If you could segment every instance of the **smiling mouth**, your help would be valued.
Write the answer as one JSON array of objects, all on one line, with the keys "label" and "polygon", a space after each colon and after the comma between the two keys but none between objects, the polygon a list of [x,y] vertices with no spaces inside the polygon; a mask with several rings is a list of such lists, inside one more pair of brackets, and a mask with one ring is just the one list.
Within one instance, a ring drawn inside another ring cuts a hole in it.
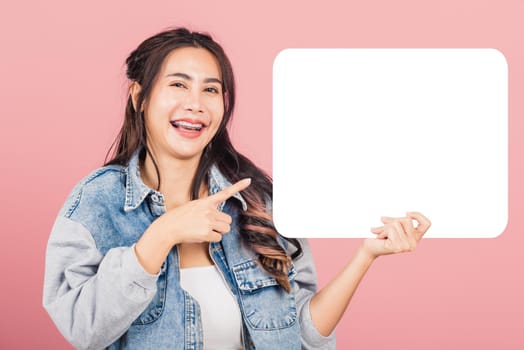
[{"label": "smiling mouth", "polygon": [[199,131],[203,129],[204,125],[200,123],[192,123],[187,121],[183,121],[182,120],[178,121],[172,121],[171,124],[172,125],[176,128],[182,129],[190,131]]}]

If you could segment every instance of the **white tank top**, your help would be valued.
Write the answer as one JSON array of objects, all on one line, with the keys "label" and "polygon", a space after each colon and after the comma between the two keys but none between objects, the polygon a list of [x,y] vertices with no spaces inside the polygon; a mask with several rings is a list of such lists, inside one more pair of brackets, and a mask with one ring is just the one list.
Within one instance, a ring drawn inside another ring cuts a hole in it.
[{"label": "white tank top", "polygon": [[243,350],[242,340],[241,342],[242,323],[240,311],[236,299],[232,293],[215,265],[210,266],[183,268],[180,269],[180,281],[181,287],[189,293],[198,302],[200,307],[203,331],[204,347],[205,350]]}]

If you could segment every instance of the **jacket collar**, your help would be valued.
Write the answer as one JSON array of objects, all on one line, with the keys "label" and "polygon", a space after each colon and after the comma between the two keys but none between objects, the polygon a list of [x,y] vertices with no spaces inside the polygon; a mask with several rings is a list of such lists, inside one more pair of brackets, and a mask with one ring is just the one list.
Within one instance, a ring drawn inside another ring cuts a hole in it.
[{"label": "jacket collar", "polygon": [[[124,211],[128,212],[138,208],[149,194],[155,194],[162,197],[161,193],[151,188],[144,184],[140,176],[139,159],[140,150],[138,150],[133,153],[125,170],[126,176]],[[209,194],[213,195],[231,185],[231,184],[220,171],[217,166],[213,163],[208,174],[209,180]],[[247,210],[247,204],[239,192],[232,196],[241,202],[241,204],[244,211]],[[219,204],[219,210],[223,210],[224,203]]]}]

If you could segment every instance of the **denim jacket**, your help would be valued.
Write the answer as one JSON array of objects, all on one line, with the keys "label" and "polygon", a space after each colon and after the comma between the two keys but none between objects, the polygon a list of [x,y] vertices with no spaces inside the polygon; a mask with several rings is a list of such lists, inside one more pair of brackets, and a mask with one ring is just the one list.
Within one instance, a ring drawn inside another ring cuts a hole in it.
[{"label": "denim jacket", "polygon": [[[75,187],[62,208],[53,227],[47,247],[43,305],[64,337],[78,349],[174,349],[203,350],[203,333],[198,302],[180,286],[179,256],[176,245],[169,254],[157,275],[151,275],[142,268],[135,255],[134,245],[152,222],[166,211],[162,194],[146,186],[140,178],[137,151],[126,166],[106,166],[94,171]],[[269,274],[256,263],[257,255],[240,241],[237,216],[240,210],[247,208],[242,195],[238,194],[221,204],[220,209],[233,217],[231,232],[224,234],[221,242],[210,243],[209,253],[239,305],[243,321],[242,337],[245,349],[335,349],[335,335],[323,337],[313,325],[309,310],[309,302],[316,289],[316,277],[312,257],[306,240],[300,240],[304,253],[294,261],[289,273],[292,292],[287,294]],[[214,165],[209,173],[209,190],[212,195],[230,184]],[[291,254],[293,246],[279,236],[279,243]]]}]

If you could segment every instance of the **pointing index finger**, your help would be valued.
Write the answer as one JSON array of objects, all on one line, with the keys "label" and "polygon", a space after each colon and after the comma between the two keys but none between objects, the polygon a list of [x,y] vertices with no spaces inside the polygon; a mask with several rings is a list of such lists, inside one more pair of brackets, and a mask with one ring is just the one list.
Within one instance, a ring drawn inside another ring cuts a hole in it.
[{"label": "pointing index finger", "polygon": [[208,198],[213,204],[217,205],[225,201],[239,192],[243,190],[249,186],[251,182],[251,178],[247,178],[239,181],[234,184],[229,186],[213,195],[208,197]]}]

